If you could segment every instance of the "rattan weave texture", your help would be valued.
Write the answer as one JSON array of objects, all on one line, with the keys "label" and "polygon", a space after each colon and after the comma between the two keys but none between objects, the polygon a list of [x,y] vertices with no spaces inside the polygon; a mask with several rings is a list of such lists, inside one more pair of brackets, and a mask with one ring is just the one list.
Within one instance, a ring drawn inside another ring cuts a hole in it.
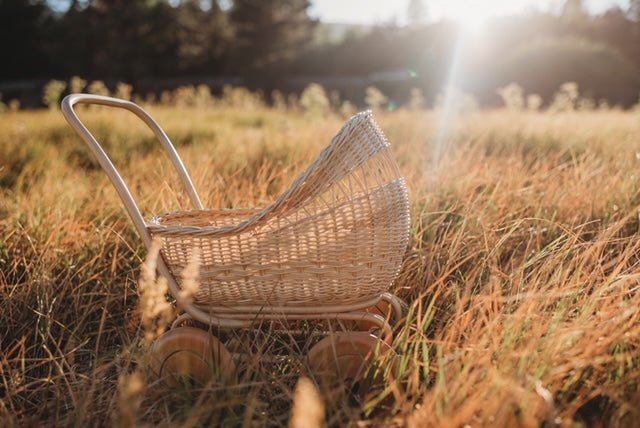
[{"label": "rattan weave texture", "polygon": [[178,280],[195,247],[200,253],[200,288],[195,297],[197,305],[208,306],[260,305],[288,307],[304,307],[351,304],[378,296],[389,288],[397,274],[407,245],[410,219],[407,191],[387,140],[369,111],[353,116],[315,160],[274,203],[261,209],[239,210],[195,210],[175,212],[155,217],[146,223],[151,236],[162,241],[161,254],[173,276]]}]

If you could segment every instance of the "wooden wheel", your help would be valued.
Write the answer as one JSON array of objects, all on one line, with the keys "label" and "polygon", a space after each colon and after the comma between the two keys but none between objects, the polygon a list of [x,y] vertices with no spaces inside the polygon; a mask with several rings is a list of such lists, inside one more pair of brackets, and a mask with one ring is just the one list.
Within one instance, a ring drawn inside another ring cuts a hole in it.
[{"label": "wooden wheel", "polygon": [[[392,324],[393,318],[392,308],[389,303],[381,299],[376,305],[366,308],[365,312],[375,315],[378,315]],[[368,331],[377,326],[370,322],[364,321],[356,321],[355,323],[354,330]]]},{"label": "wooden wheel", "polygon": [[[362,310],[362,311],[370,314],[377,315],[388,322],[391,327],[397,321],[395,312],[389,302],[381,299],[376,305],[373,305]],[[363,319],[359,321],[353,321],[349,324],[344,324],[346,325],[345,329],[357,331],[370,332],[380,327],[376,324]]]},{"label": "wooden wheel", "polygon": [[[379,315],[385,319],[393,319],[394,318],[391,305],[386,301],[381,299],[376,305],[368,307],[365,311],[372,314]],[[391,316],[389,315],[391,312]]]},{"label": "wooden wheel", "polygon": [[383,354],[391,348],[376,336],[367,332],[342,332],[324,338],[313,347],[308,354],[308,367],[319,382],[328,382],[337,380],[346,383],[351,382],[355,383],[361,380],[372,363],[377,349]]},{"label": "wooden wheel", "polygon": [[235,364],[230,353],[218,339],[204,330],[192,327],[179,327],[169,331],[156,340],[149,353],[149,364],[152,371],[169,385],[176,386],[190,380],[200,384],[205,384],[211,380],[225,383],[230,381],[235,373]]}]

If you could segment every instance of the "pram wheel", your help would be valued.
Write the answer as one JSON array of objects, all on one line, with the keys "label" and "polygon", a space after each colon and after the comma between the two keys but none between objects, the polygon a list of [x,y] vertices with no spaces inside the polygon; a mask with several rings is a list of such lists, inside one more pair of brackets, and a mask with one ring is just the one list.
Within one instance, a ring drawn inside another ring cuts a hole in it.
[{"label": "pram wheel", "polygon": [[324,338],[311,348],[307,356],[309,369],[319,383],[326,384],[336,381],[347,383],[351,382],[355,384],[363,379],[376,354],[382,354],[391,349],[386,343],[376,336],[367,332],[341,332]]},{"label": "pram wheel", "polygon": [[[390,322],[394,321],[394,315],[391,307],[389,303],[381,299],[377,304],[369,307],[364,310],[366,312],[373,315],[377,315],[381,317],[381,318]],[[369,321],[363,321],[355,321],[351,328],[355,330],[370,331],[376,327],[376,324],[374,324]]]},{"label": "pram wheel", "polygon": [[[376,315],[388,322],[391,327],[400,322],[402,322],[403,317],[406,312],[406,305],[399,299],[389,293],[384,293],[381,299],[375,304],[364,309],[364,312],[369,314]],[[368,320],[364,320],[354,322],[350,329],[364,331],[371,331],[375,324]]]},{"label": "pram wheel", "polygon": [[390,305],[387,301],[383,300],[380,300],[376,305],[366,308],[366,312],[381,316],[386,319],[387,319],[392,309]]},{"label": "pram wheel", "polygon": [[150,350],[150,369],[170,386],[176,386],[185,382],[193,382],[203,385],[210,381],[226,383],[230,381],[235,373],[235,364],[230,353],[218,339],[204,330],[192,327],[178,327],[167,332],[155,341]]}]

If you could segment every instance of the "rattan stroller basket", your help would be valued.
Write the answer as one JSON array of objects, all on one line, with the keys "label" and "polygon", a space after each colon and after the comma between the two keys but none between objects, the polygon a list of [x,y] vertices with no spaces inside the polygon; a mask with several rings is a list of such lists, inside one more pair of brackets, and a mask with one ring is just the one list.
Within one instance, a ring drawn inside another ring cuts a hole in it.
[{"label": "rattan stroller basket", "polygon": [[[175,149],[162,129],[142,108],[128,101],[86,94],[72,94],[61,103],[64,116],[90,147],[115,187],[145,244],[149,249],[153,238],[161,241],[161,259],[157,269],[167,278],[171,293],[178,299],[181,274],[196,248],[200,258],[200,284],[193,303],[185,307],[186,312],[200,321],[233,327],[247,325],[248,319],[258,313],[283,314],[308,314],[348,312],[372,305],[381,299],[396,302],[396,298],[386,292],[397,275],[408,242],[409,214],[407,191],[387,140],[369,112],[360,113],[350,119],[320,154],[276,201],[264,208],[223,210],[204,208],[190,178]],[[134,113],[149,126],[166,150],[188,193],[195,209],[167,213],[145,221],[129,189],[103,149],[75,113],[74,105],[84,103],[123,108]]]},{"label": "rattan stroller basket", "polygon": [[370,111],[352,117],[319,156],[274,203],[263,209],[249,210],[200,210],[171,213],[153,218],[147,225],[151,235],[162,240],[161,254],[175,278],[179,278],[195,247],[200,251],[200,288],[195,297],[198,304],[210,306],[233,306],[264,305],[279,307],[292,307],[352,304],[378,296],[389,288],[397,274],[407,244],[409,223],[408,201],[405,183],[393,158],[388,141],[374,121]]},{"label": "rattan stroller basket", "polygon": [[[407,191],[386,139],[368,111],[352,117],[321,153],[281,196],[263,208],[225,210],[205,209],[187,171],[170,140],[160,127],[142,108],[126,100],[83,94],[71,94],[61,102],[64,116],[88,145],[113,184],[144,243],[151,250],[154,239],[160,242],[161,257],[157,259],[157,269],[164,277],[181,313],[173,322],[170,329],[155,340],[149,351],[149,370],[173,385],[185,375],[204,385],[212,380],[226,382],[231,381],[244,357],[253,354],[254,348],[243,349],[240,331],[250,334],[255,330],[276,331],[276,337],[287,337],[286,354],[260,356],[263,363],[286,361],[287,367],[300,367],[291,363],[290,349],[293,342],[304,354],[303,367],[318,380],[359,381],[375,358],[384,354],[393,358],[393,323],[400,322],[404,313],[402,301],[387,291],[395,278],[408,242],[409,217]],[[145,221],[128,187],[102,147],[78,117],[74,109],[75,104],[96,104],[125,109],[135,114],[152,130],[168,154],[195,208],[169,213]],[[199,288],[193,301],[182,298],[180,278],[197,250],[200,259]]]}]

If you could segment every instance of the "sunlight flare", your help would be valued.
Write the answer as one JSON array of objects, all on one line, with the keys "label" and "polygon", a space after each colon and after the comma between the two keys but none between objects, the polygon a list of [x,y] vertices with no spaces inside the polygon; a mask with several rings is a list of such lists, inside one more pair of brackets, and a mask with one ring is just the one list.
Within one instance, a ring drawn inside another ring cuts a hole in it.
[{"label": "sunlight flare", "polygon": [[513,1],[503,0],[486,0],[481,2],[456,1],[449,4],[447,8],[447,16],[451,19],[461,24],[464,29],[470,31],[482,30],[489,18],[502,15],[508,14],[513,12]]}]

